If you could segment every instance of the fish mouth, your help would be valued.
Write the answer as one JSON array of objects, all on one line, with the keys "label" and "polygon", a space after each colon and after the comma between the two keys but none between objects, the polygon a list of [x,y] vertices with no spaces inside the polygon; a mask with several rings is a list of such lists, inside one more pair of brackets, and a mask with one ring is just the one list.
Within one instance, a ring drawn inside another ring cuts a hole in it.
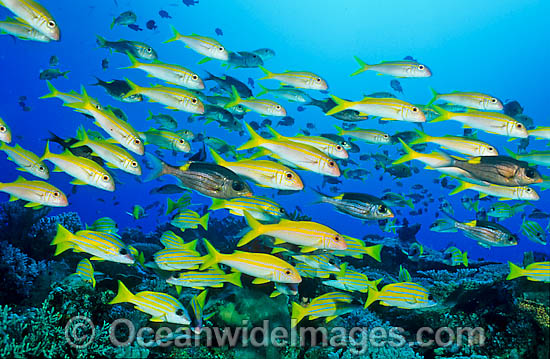
[{"label": "fish mouth", "polygon": [[288,283],[286,285],[291,292],[293,296],[294,295],[298,293],[298,284],[296,283]]}]

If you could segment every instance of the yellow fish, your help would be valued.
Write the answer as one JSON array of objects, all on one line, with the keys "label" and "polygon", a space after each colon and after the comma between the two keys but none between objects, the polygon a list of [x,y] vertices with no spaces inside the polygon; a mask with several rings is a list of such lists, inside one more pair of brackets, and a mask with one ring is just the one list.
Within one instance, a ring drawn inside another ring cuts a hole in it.
[{"label": "yellow fish", "polygon": [[8,146],[4,142],[0,142],[0,150],[5,152],[8,156],[8,160],[15,162],[19,166],[18,170],[27,172],[32,174],[40,178],[45,180],[49,179],[49,172],[48,168],[44,163],[39,160],[39,157],[32,152],[24,149],[17,144],[13,147]]},{"label": "yellow fish", "polygon": [[43,181],[29,181],[20,176],[15,182],[9,183],[0,183],[0,191],[10,194],[10,201],[21,199],[29,202],[24,206],[27,207],[41,208],[42,206],[63,207],[68,206],[68,201],[66,195],[57,188]]},{"label": "yellow fish", "polygon": [[46,36],[50,39],[56,41],[60,41],[60,30],[57,23],[49,12],[41,5],[35,1],[31,0],[1,0],[0,5],[4,6],[14,13],[20,19],[34,28],[38,31]]},{"label": "yellow fish", "polygon": [[274,79],[279,81],[283,84],[287,84],[297,88],[317,90],[328,90],[328,85],[324,79],[314,73],[302,71],[288,71],[281,73],[273,73],[261,66],[257,66],[266,74],[263,78],[260,78],[260,80],[269,79]]}]

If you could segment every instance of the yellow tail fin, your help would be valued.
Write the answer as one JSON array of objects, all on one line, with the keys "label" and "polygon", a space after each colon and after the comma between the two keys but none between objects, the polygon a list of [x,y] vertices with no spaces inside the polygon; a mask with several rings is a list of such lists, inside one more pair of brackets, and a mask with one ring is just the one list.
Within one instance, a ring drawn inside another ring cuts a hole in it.
[{"label": "yellow tail fin", "polygon": [[60,92],[57,90],[49,80],[46,80],[46,83],[50,92],[47,94],[43,96],[39,97],[39,99],[54,98],[58,96]]},{"label": "yellow tail fin", "polygon": [[241,273],[239,272],[233,272],[235,273],[228,274],[226,277],[226,281],[239,287],[242,288],[241,275]]},{"label": "yellow tail fin", "polygon": [[214,149],[209,148],[209,150],[213,159],[216,164],[223,166],[228,163],[228,162],[223,159],[218,153],[213,150]]},{"label": "yellow tail fin", "polygon": [[248,224],[251,228],[251,230],[243,236],[239,242],[238,242],[237,246],[240,247],[248,243],[260,235],[263,234],[263,228],[264,226],[251,215],[246,211],[243,211],[245,217]]},{"label": "yellow tail fin", "polygon": [[364,307],[365,309],[371,305],[371,304],[377,300],[380,294],[380,293],[377,289],[373,288],[369,288],[367,301],[365,303]]},{"label": "yellow tail fin", "polygon": [[397,139],[400,141],[403,146],[406,153],[406,154],[399,159],[393,162],[392,164],[395,165],[400,164],[411,161],[420,157],[421,155],[420,153],[414,150],[408,145],[400,138]]},{"label": "yellow tail fin", "polygon": [[510,272],[506,279],[509,280],[514,279],[520,277],[524,275],[524,269],[523,269],[520,267],[511,262],[508,262],[510,267]]},{"label": "yellow tail fin", "polygon": [[258,80],[270,79],[273,78],[273,73],[268,70],[262,66],[260,65],[259,67],[264,73],[266,75]]},{"label": "yellow tail fin", "polygon": [[432,137],[426,134],[418,129],[415,129],[415,131],[419,137],[416,139],[415,139],[408,144],[412,145],[421,144],[431,141]]},{"label": "yellow tail fin", "polygon": [[470,183],[462,181],[460,181],[460,185],[455,188],[449,195],[454,195],[459,193],[463,191],[471,188],[475,186],[474,185]]},{"label": "yellow tail fin", "polygon": [[167,43],[179,40],[182,36],[176,29],[173,25],[170,25],[171,29],[173,33],[173,37],[163,42],[163,43]]},{"label": "yellow tail fin", "polygon": [[291,323],[291,327],[295,327],[307,314],[308,312],[307,308],[303,307],[299,304],[295,302],[292,302],[292,308]]},{"label": "yellow tail fin", "polygon": [[328,116],[345,110],[351,107],[355,103],[341,99],[333,95],[331,95],[332,99],[336,102],[337,105],[330,110],[324,114]]},{"label": "yellow tail fin", "polygon": [[251,139],[236,149],[239,150],[244,150],[254,148],[259,146],[266,141],[265,140],[265,139],[256,133],[252,127],[247,123],[245,121],[245,126],[251,137]]},{"label": "yellow tail fin", "polygon": [[199,224],[206,230],[208,230],[208,223],[210,214],[208,211],[206,214],[199,218]]},{"label": "yellow tail fin", "polygon": [[232,86],[232,94],[231,101],[230,101],[223,107],[226,108],[230,108],[239,105],[242,101],[241,97],[240,97],[238,92],[235,87],[236,86]]},{"label": "yellow tail fin", "polygon": [[367,64],[357,56],[353,56],[356,61],[361,67],[361,68],[350,75],[351,76],[355,76],[363,72],[368,70],[370,67],[371,66]]},{"label": "yellow tail fin", "polygon": [[206,246],[208,253],[205,257],[206,257],[205,260],[202,265],[201,265],[199,270],[204,270],[218,263],[222,260],[223,256],[222,254],[218,252],[212,244],[206,239],[204,239],[204,242]]},{"label": "yellow tail fin", "polygon": [[431,123],[440,122],[445,121],[450,119],[454,113],[453,113],[442,108],[438,106],[434,105],[432,105],[432,109],[433,108],[438,112],[439,116],[432,120]]},{"label": "yellow tail fin", "polygon": [[131,302],[135,297],[127,288],[123,283],[123,282],[119,280],[118,283],[118,292],[116,296],[107,304],[115,304],[127,302]]}]

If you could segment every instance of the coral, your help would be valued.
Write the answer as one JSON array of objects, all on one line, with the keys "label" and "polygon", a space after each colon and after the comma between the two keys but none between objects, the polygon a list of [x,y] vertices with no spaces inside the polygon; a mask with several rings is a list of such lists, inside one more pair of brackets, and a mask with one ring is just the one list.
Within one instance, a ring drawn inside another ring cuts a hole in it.
[{"label": "coral", "polygon": [[524,310],[531,314],[536,322],[543,328],[550,329],[550,308],[547,306],[531,300],[523,299],[519,301],[518,307],[522,310]]}]

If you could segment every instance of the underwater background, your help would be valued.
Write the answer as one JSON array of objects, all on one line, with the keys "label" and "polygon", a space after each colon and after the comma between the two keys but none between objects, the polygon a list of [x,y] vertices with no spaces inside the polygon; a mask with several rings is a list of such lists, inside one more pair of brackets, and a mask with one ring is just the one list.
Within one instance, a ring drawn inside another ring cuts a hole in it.
[{"label": "underwater background", "polygon": [[[167,176],[146,182],[151,165],[136,154],[143,169],[142,177],[111,169],[117,188],[111,193],[88,185],[74,186],[66,173],[50,171],[49,182],[68,195],[69,207],[24,208],[25,201],[9,202],[8,194],[0,194],[0,356],[5,357],[38,357],[313,358],[545,358],[549,356],[550,304],[548,280],[506,279],[510,271],[508,260],[520,266],[550,261],[550,248],[520,231],[524,219],[537,222],[543,230],[546,244],[550,225],[550,196],[543,183],[533,187],[541,196],[510,218],[497,222],[519,237],[515,246],[484,248],[459,231],[436,232],[429,227],[452,208],[452,216],[463,223],[482,218],[494,203],[519,204],[490,197],[479,199],[473,190],[450,194],[460,183],[450,178],[443,184],[439,173],[416,161],[406,163],[407,170],[392,173],[385,168],[404,154],[400,142],[378,145],[355,140],[348,160],[338,162],[343,175],[336,180],[305,170],[296,170],[306,187],[293,193],[251,185],[254,195],[274,200],[297,220],[313,220],[348,236],[363,240],[367,246],[383,245],[380,262],[372,258],[337,257],[337,264],[348,262],[347,268],[367,275],[370,280],[383,279],[379,287],[399,281],[400,265],[408,270],[411,282],[422,284],[438,304],[429,308],[400,308],[373,304],[363,310],[368,290],[352,292],[357,307],[328,322],[321,319],[307,321],[311,327],[403,327],[409,335],[421,327],[482,327],[486,336],[485,345],[426,347],[416,345],[371,347],[364,353],[354,353],[349,347],[293,346],[252,348],[239,346],[143,347],[137,343],[118,348],[109,340],[109,324],[118,318],[128,318],[138,327],[159,325],[127,303],[111,305],[120,279],[133,293],[145,291],[165,292],[179,299],[190,313],[189,300],[201,291],[184,287],[180,294],[164,280],[165,275],[144,265],[133,266],[107,261],[91,261],[98,276],[96,286],[72,281],[78,262],[90,255],[67,251],[55,257],[52,242],[60,223],[73,234],[105,216],[115,220],[123,242],[136,248],[150,263],[155,252],[163,248],[158,238],[169,229],[188,242],[198,238],[198,252],[208,255],[202,237],[223,253],[231,253],[248,227],[244,218],[223,210],[209,211],[212,200],[193,191],[166,194],[154,190],[177,181]],[[276,80],[258,80],[265,75],[260,68],[230,68],[215,60],[197,64],[203,57],[179,42],[163,43],[173,36],[170,24],[182,34],[198,34],[214,38],[231,52],[270,48],[276,53],[263,64],[271,72],[310,71],[328,82],[328,91],[303,90],[319,101],[332,95],[356,101],[370,94],[385,92],[412,104],[425,105],[432,99],[431,87],[441,93],[476,90],[499,98],[513,117],[530,129],[549,126],[547,82],[550,78],[547,15],[550,7],[547,1],[523,0],[439,2],[429,1],[196,1],[40,1],[53,16],[61,32],[61,40],[43,43],[1,35],[0,67],[2,76],[0,117],[9,125],[13,136],[11,146],[18,144],[41,157],[52,133],[64,139],[74,137],[79,127],[102,132],[92,121],[55,99],[38,99],[48,93],[47,82],[39,78],[42,71],[55,68],[68,74],[49,81],[62,92],[85,90],[100,103],[122,109],[137,132],[157,126],[148,113],[172,115],[180,129],[192,130],[194,137],[188,154],[146,145],[146,152],[155,154],[171,165],[181,165],[201,149],[204,137],[221,139],[235,149],[250,139],[244,127],[228,129],[182,111],[173,111],[151,102],[126,103],[112,97],[95,82],[128,79],[143,86],[163,83],[131,68],[128,56],[97,46],[97,34],[111,41],[122,39],[143,42],[154,48],[161,62],[188,67],[206,81],[204,94],[230,96],[208,79],[207,71],[217,76],[230,75],[247,84],[255,95],[261,91],[259,83],[271,89],[278,87]],[[269,297],[273,284],[254,285],[245,273],[242,288],[226,283],[223,288],[210,288],[204,307],[204,327],[237,327],[246,319],[252,327],[270,319],[270,327],[289,327],[293,302],[302,303],[336,289],[304,276],[296,295]],[[258,125],[257,132],[268,138],[267,121],[282,135],[338,133],[335,126],[379,129],[390,135],[420,129],[418,124],[374,119],[349,123],[324,114],[318,107],[265,95],[283,105],[293,124],[278,124],[280,118],[248,112],[241,121]],[[361,192],[382,198],[388,191],[412,200],[414,206],[393,206],[396,228],[385,230],[386,222],[366,221],[341,213],[328,203],[320,203],[317,191],[334,197],[343,192]],[[350,77],[358,67],[354,55],[369,64],[412,58],[429,67],[432,74],[429,78],[398,78],[369,71]],[[210,211],[209,227],[181,230],[170,224],[173,215],[166,215],[167,198],[177,201],[181,196],[189,197],[190,208],[201,216]],[[549,139],[524,141],[478,131],[477,138],[494,145],[503,156],[506,148],[517,154],[548,150]],[[98,330],[92,344],[81,348],[68,344],[65,325],[75,315],[90,318]],[[465,134],[459,122],[422,123],[423,131],[436,136]],[[33,179],[0,153],[0,183],[14,182],[18,176]],[[449,263],[443,251],[452,246],[468,253],[469,265]],[[137,14],[136,26],[110,23],[125,10]],[[245,250],[268,254],[271,249],[257,242]],[[424,254],[418,257],[410,254],[413,243],[421,243]],[[476,211],[463,205],[465,197],[479,203]],[[548,165],[536,167],[543,177],[550,176]],[[8,9],[0,6],[0,18],[12,16]],[[438,147],[431,143],[419,152],[434,152]],[[50,143],[53,153],[61,153],[61,146]],[[221,156],[233,161],[226,147]],[[396,79],[403,92],[391,85]],[[161,9],[171,17],[160,16]],[[213,162],[209,152],[205,161]]]}]

